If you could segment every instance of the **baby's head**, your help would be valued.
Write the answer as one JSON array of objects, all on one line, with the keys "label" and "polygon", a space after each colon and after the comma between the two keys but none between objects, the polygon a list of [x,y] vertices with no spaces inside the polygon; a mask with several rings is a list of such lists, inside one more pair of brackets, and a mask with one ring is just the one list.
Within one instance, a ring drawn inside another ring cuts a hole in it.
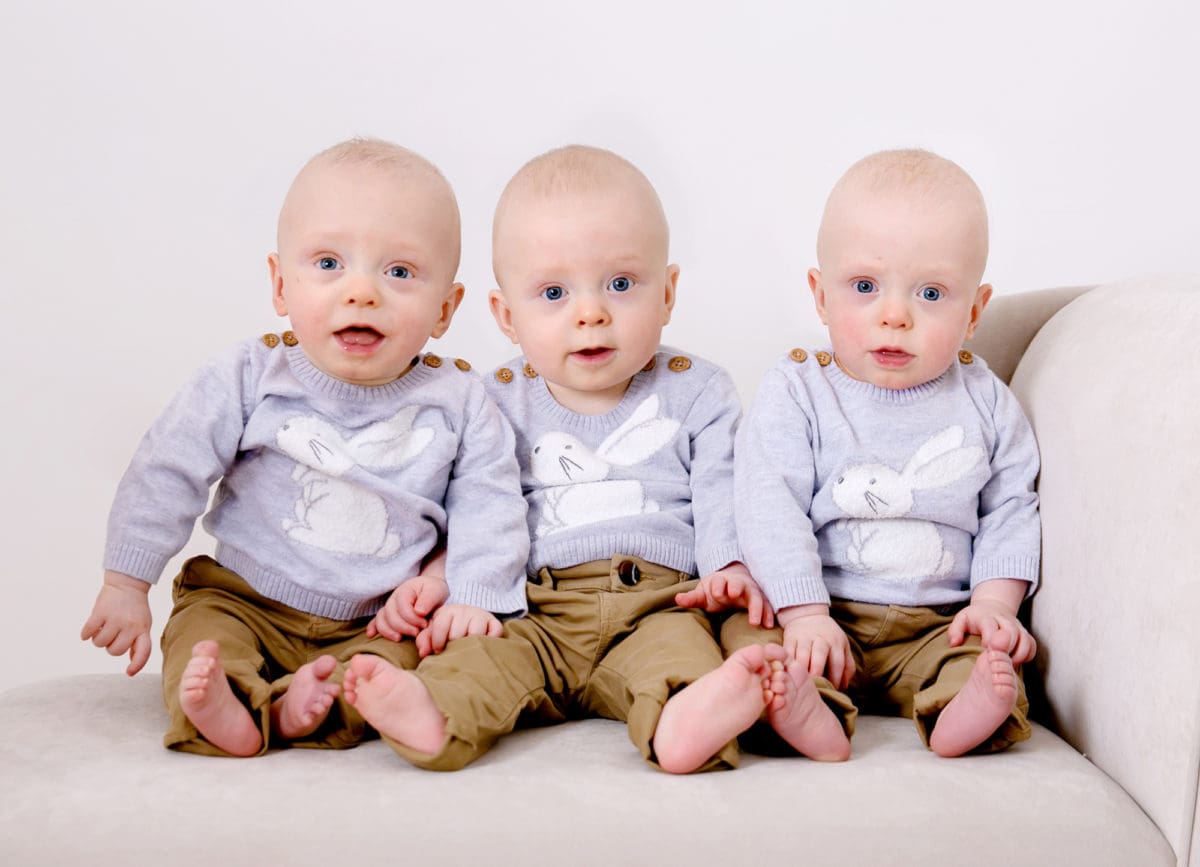
[{"label": "baby's head", "polygon": [[403,375],[428,339],[445,333],[464,291],[454,280],[460,258],[460,219],[455,197],[446,179],[428,160],[398,145],[376,139],[354,139],[334,146],[312,157],[293,181],[280,212],[277,239],[278,251],[268,256],[275,309],[282,316],[288,316],[302,351],[317,368],[336,379],[359,385],[382,385]]},{"label": "baby's head", "polygon": [[987,213],[982,196],[974,181],[957,164],[923,150],[898,150],[875,153],[854,164],[833,188],[826,205],[817,239],[818,268],[807,273],[819,316],[828,327],[837,365],[849,376],[887,389],[904,389],[935,380],[955,362],[963,341],[973,335],[992,289],[981,282],[988,251]]},{"label": "baby's head", "polygon": [[499,290],[489,294],[492,312],[501,330],[517,345],[559,403],[577,412],[595,415],[618,405],[631,380],[652,359],[673,306],[679,269],[668,261],[669,234],[663,208],[651,184],[635,166],[610,151],[584,146],[569,146],[543,154],[523,166],[507,185],[498,203],[493,226],[493,267]]}]

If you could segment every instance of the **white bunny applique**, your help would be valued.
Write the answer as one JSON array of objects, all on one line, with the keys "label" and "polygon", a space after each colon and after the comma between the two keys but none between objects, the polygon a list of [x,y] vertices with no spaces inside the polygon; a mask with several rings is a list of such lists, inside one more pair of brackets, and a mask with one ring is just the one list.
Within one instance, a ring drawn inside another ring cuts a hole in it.
[{"label": "white bunny applique", "polygon": [[413,429],[412,424],[421,407],[410,405],[387,420],[375,423],[348,437],[324,419],[314,416],[297,416],[288,419],[276,432],[276,441],[282,451],[299,463],[291,476],[302,488],[294,507],[295,520],[283,520],[282,527],[289,537],[301,543],[333,552],[384,557],[392,556],[400,547],[398,534],[388,531],[387,505],[376,493],[339,478],[358,465],[367,469],[396,469],[417,457],[434,438],[434,430],[427,427]]},{"label": "white bunny applique", "polygon": [[654,394],[641,403],[628,418],[593,451],[573,435],[558,431],[549,432],[541,436],[531,450],[530,461],[532,475],[546,489],[535,536],[540,537],[570,527],[616,517],[659,511],[658,503],[646,497],[641,481],[634,479],[606,479],[613,466],[629,467],[647,460],[671,441],[681,425],[673,419],[659,417],[659,398]]},{"label": "white bunny applique", "polygon": [[914,503],[914,492],[948,485],[964,477],[985,457],[981,447],[963,447],[965,433],[962,427],[953,426],[929,438],[899,472],[882,464],[861,464],[846,468],[832,486],[833,502],[852,519],[844,522],[851,531],[847,557],[850,564],[865,575],[897,581],[908,581],[944,577],[952,571],[955,559],[944,547],[941,536],[933,522],[906,518]]}]

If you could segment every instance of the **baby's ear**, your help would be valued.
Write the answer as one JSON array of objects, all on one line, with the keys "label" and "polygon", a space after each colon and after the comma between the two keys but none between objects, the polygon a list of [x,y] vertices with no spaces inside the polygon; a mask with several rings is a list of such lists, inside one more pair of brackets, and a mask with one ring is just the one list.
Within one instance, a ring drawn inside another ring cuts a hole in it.
[{"label": "baby's ear", "polygon": [[267,259],[272,289],[272,301],[274,308],[279,316],[287,316],[286,304],[283,294],[283,277],[280,262],[280,258],[278,252],[271,252]]},{"label": "baby's ear", "polygon": [[676,299],[677,285],[680,270],[678,265],[673,264],[668,266],[666,275],[664,305],[664,315],[663,326],[669,324],[670,319]]},{"label": "baby's ear", "polygon": [[512,314],[506,298],[500,290],[494,289],[489,292],[488,300],[491,312],[500,330],[515,344],[520,343],[512,323]]},{"label": "baby's ear", "polygon": [[812,292],[816,311],[823,324],[828,325],[825,306],[825,296],[820,271],[815,268],[810,268],[807,273],[807,277],[808,283]]},{"label": "baby's ear", "polygon": [[974,334],[981,319],[982,313],[987,304],[992,296],[993,288],[990,284],[982,284],[976,291],[975,298],[971,310],[970,317],[965,335],[965,339],[971,338]]},{"label": "baby's ear", "polygon": [[444,335],[449,327],[453,316],[460,304],[464,296],[465,288],[462,283],[454,283],[442,304],[439,317],[431,333],[431,337],[438,338]]}]

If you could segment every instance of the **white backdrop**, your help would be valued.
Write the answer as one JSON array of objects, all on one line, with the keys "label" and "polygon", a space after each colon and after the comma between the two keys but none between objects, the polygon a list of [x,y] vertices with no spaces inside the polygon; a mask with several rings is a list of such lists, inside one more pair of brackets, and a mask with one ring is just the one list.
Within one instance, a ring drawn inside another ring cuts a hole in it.
[{"label": "white backdrop", "polygon": [[[52,675],[124,668],[77,637],[98,587],[107,504],[138,438],[182,379],[208,355],[245,336],[283,328],[270,307],[266,265],[278,205],[294,171],[315,151],[355,133],[392,138],[430,157],[455,184],[464,216],[464,303],[449,334],[430,348],[487,367],[513,353],[488,316],[490,215],[501,186],[524,160],[557,144],[581,142],[610,147],[639,164],[657,186],[673,228],[673,257],[682,267],[679,302],[665,341],[727,365],[748,399],[762,371],[784,350],[822,338],[803,277],[814,261],[814,232],[828,187],[851,161],[880,147],[924,145],[958,161],[977,179],[990,205],[993,251],[986,276],[1000,293],[1196,268],[1200,78],[1200,4],[1193,2],[980,4],[956,2],[779,3],[549,2],[147,2],[5,3],[0,10],[0,87],[5,124],[0,143],[0,241],[3,245],[3,522],[5,546],[1,688]],[[169,577],[152,591],[156,638],[169,609]],[[186,551],[211,550],[199,533]],[[1097,358],[1097,376],[1120,358]]]}]

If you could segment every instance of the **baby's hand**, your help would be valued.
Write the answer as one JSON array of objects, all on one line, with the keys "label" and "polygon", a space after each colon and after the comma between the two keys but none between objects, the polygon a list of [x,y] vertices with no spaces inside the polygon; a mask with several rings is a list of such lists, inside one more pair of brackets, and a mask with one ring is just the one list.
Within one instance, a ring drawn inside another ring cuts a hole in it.
[{"label": "baby's hand", "polygon": [[1019,665],[1031,661],[1036,653],[1036,640],[1005,604],[991,600],[974,598],[969,605],[958,612],[949,627],[948,635],[950,646],[960,646],[968,634],[979,635],[982,644],[985,648],[1002,651],[1011,657],[1013,664]]},{"label": "baby's hand", "polygon": [[434,613],[428,626],[420,631],[416,638],[418,653],[422,659],[432,653],[440,653],[450,641],[470,635],[483,635],[498,637],[502,635],[503,629],[501,622],[491,613],[475,606],[458,604],[440,606]]},{"label": "baby's hand", "polygon": [[90,615],[81,630],[81,640],[91,640],[94,645],[105,648],[110,655],[117,656],[129,652],[130,662],[125,670],[131,677],[141,670],[149,659],[151,651],[150,631],[152,620],[148,599],[149,583],[112,570],[106,570],[103,583]]},{"label": "baby's hand", "polygon": [[699,607],[707,612],[712,613],[735,607],[743,608],[748,611],[749,621],[752,625],[770,628],[774,626],[774,612],[762,593],[761,589],[744,564],[735,562],[701,578],[696,587],[689,591],[677,594],[675,598],[676,604],[686,608]]},{"label": "baby's hand", "polygon": [[422,574],[405,581],[394,590],[384,605],[366,627],[366,636],[371,637],[378,635],[393,641],[400,641],[404,636],[415,637],[429,625],[428,616],[448,598],[449,590],[445,579],[431,574]]},{"label": "baby's hand", "polygon": [[816,677],[825,674],[837,689],[844,690],[850,685],[856,667],[849,640],[840,626],[829,614],[828,604],[810,604],[785,608],[779,614],[779,621],[784,629],[784,645],[789,654],[808,670],[810,676]]}]

